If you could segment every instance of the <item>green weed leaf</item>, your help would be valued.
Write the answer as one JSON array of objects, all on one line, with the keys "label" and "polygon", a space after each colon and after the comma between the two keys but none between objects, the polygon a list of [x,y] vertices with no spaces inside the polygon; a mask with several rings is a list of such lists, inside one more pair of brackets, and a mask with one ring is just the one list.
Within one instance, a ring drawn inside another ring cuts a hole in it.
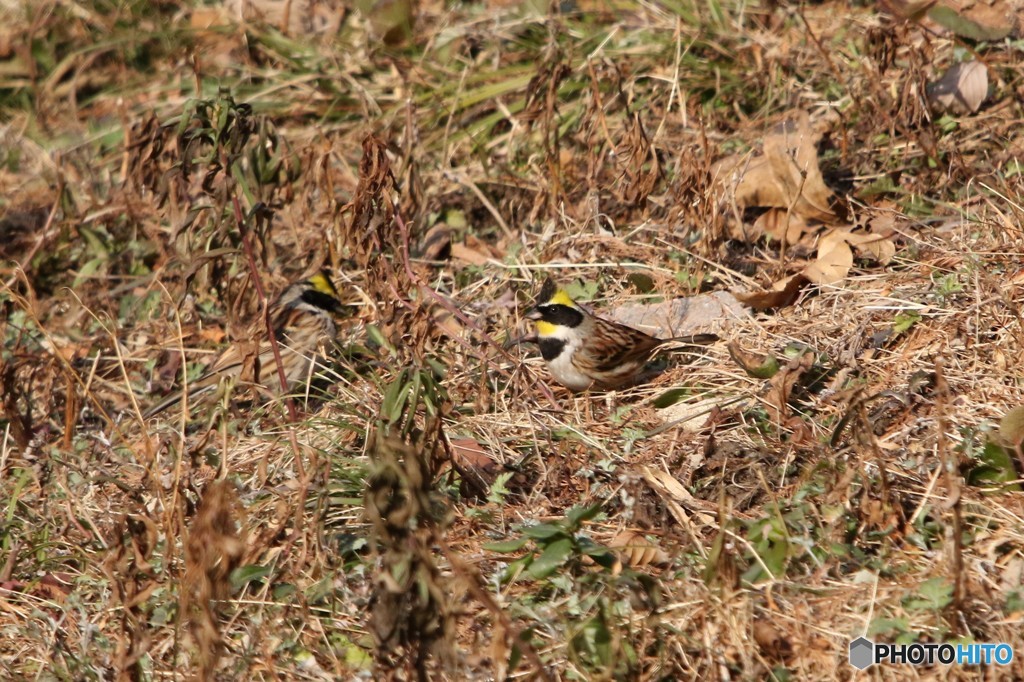
[{"label": "green weed leaf", "polygon": [[571,539],[566,537],[547,544],[543,552],[532,562],[527,570],[528,574],[535,579],[544,579],[551,575],[563,565],[564,565],[571,555],[573,548],[573,543]]},{"label": "green weed leaf", "polygon": [[519,551],[528,544],[529,539],[526,537],[499,542],[483,544],[483,548],[487,551],[499,553],[511,553]]}]

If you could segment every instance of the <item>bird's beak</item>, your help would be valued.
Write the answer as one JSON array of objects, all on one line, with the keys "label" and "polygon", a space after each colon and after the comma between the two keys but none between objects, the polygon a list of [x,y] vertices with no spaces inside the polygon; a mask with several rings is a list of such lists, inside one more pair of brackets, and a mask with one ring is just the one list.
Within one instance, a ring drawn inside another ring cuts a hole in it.
[{"label": "bird's beak", "polygon": [[529,320],[534,321],[538,321],[542,319],[542,315],[541,312],[535,309],[533,309],[527,313],[525,317]]}]

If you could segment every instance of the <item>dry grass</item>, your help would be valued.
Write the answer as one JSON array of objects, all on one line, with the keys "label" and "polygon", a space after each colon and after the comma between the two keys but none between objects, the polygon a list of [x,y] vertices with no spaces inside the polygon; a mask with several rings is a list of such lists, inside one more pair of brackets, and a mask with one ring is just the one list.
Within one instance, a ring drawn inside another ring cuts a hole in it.
[{"label": "dry grass", "polygon": [[[861,633],[882,641],[1005,641],[1024,654],[1021,466],[993,434],[1003,416],[1024,401],[1022,232],[1020,27],[1008,40],[979,43],[849,3],[568,3],[558,15],[505,3],[419,4],[412,32],[384,9],[367,16],[319,2],[245,3],[218,9],[182,2],[70,3],[59,0],[10,8],[0,33],[0,306],[0,500],[0,669],[5,679],[352,679],[373,674],[384,679],[853,679],[846,645]],[[531,348],[507,343],[526,331],[521,315],[545,275],[576,282],[597,307],[771,286],[814,260],[818,231],[784,247],[753,230],[755,211],[737,211],[714,182],[714,161],[758,149],[773,125],[799,109],[820,133],[819,162],[846,225],[889,224],[897,253],[885,265],[863,257],[836,283],[805,287],[793,305],[713,322],[725,340],[691,363],[674,361],[650,383],[609,396],[572,396],[552,384]],[[342,324],[340,361],[326,398],[246,410],[226,399],[188,421],[178,413],[145,423],[140,412],[258,319],[262,299],[320,263],[331,266],[353,314]],[[955,116],[930,112],[924,90],[950,64],[974,54],[987,64],[991,93],[978,113]],[[874,668],[875,678],[1023,679],[1019,661],[1010,667]],[[777,356],[781,371],[758,379],[739,366]]]}]

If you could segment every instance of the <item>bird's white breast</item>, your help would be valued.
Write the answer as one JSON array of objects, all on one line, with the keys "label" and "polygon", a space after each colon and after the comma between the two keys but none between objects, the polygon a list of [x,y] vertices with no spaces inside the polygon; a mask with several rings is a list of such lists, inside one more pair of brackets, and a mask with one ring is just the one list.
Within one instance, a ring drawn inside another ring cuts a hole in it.
[{"label": "bird's white breast", "polygon": [[574,330],[560,327],[551,336],[565,340],[565,345],[561,353],[556,357],[548,362],[549,370],[554,378],[561,384],[574,391],[582,391],[588,389],[592,384],[592,380],[576,368],[572,361],[573,355],[582,342]]}]

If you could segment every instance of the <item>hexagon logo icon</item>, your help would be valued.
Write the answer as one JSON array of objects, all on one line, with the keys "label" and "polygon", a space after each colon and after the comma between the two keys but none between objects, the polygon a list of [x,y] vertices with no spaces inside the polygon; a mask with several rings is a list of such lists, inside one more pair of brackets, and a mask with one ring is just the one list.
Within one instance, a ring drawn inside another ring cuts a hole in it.
[{"label": "hexagon logo icon", "polygon": [[872,665],[874,657],[874,643],[864,637],[859,637],[849,643],[849,663],[861,671]]}]

